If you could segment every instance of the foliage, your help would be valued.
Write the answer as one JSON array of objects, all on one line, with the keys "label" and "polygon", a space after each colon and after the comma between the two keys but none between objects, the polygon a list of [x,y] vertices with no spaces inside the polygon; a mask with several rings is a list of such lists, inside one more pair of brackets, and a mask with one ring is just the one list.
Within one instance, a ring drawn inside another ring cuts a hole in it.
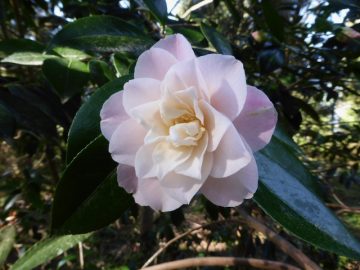
[{"label": "foliage", "polygon": [[[169,214],[153,215],[135,205],[129,195],[117,185],[114,175],[115,164],[108,153],[106,140],[100,135],[99,112],[104,101],[123,86],[131,78],[137,57],[165,34],[181,33],[187,37],[198,55],[216,52],[233,55],[244,63],[248,83],[264,90],[276,106],[280,120],[273,141],[256,156],[259,167],[260,187],[253,201],[245,203],[244,208],[265,220],[269,225],[289,238],[325,269],[357,267],[350,259],[360,260],[360,244],[347,227],[357,233],[358,213],[337,212],[346,222],[345,226],[327,206],[350,210],[360,204],[358,199],[360,179],[359,169],[360,141],[359,108],[360,47],[359,4],[355,1],[320,1],[316,4],[309,1],[275,0],[251,1],[219,0],[193,11],[184,17],[181,12],[169,17],[166,1],[74,1],[5,1],[0,2],[0,136],[2,140],[0,159],[0,240],[0,263],[5,261],[15,269],[30,269],[38,265],[75,268],[74,251],[50,261],[90,235],[71,236],[101,229],[85,241],[94,249],[85,250],[85,257],[91,258],[87,263],[93,268],[126,265],[130,268],[138,268],[154,249],[156,241],[173,238],[174,231],[169,222],[181,229],[190,226],[189,217],[205,220],[238,217],[233,211],[219,208],[199,197],[190,206]],[[191,236],[184,244],[184,255],[209,253],[278,258],[280,254],[268,240],[244,228],[235,228],[230,222],[222,227],[216,226],[210,235]],[[169,260],[178,258],[181,245],[168,252]],[[181,10],[187,10],[197,1],[180,1]],[[210,248],[213,241],[226,244],[226,249]],[[208,241],[208,249],[200,249],[204,238]],[[333,19],[336,14],[344,14],[339,23]],[[109,244],[105,248],[113,258],[109,258],[103,250],[103,243]],[[102,254],[99,260],[92,258],[96,252]],[[15,241],[22,249],[12,248]],[[114,255],[114,249],[124,250]]]}]

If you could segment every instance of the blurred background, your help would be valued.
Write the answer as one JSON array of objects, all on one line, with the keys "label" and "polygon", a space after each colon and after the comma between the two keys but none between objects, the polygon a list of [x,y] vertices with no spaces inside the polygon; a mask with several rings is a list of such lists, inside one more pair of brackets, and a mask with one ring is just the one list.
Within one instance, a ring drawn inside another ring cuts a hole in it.
[{"label": "blurred background", "polygon": [[[138,55],[147,47],[143,44],[124,46],[123,50],[101,49],[95,50],[60,48],[44,55],[53,38],[65,25],[81,18],[96,15],[111,15],[132,24],[148,35],[154,42],[166,34],[181,33],[190,40],[198,56],[216,51],[225,54],[231,54],[244,63],[248,83],[262,89],[276,105],[280,121],[278,132],[291,136],[296,143],[296,154],[315,176],[323,200],[356,236],[360,238],[360,90],[360,2],[355,0],[308,1],[304,0],[212,0],[167,0],[167,21],[161,25],[143,1],[79,0],[0,0],[0,82],[0,264],[4,270],[19,258],[30,246],[49,235],[50,212],[55,189],[65,165],[67,136],[71,122],[80,106],[101,86],[118,77],[131,74]],[[161,254],[158,259],[164,261],[195,256],[226,255],[253,257],[292,262],[288,255],[282,252],[262,234],[246,226],[230,222],[216,223],[224,219],[231,219],[236,214],[234,210],[217,207],[199,197],[191,205],[171,213],[161,214],[134,207],[128,210],[114,223],[94,233],[86,239],[60,255],[42,264],[38,269],[138,269],[164,243],[183,232],[202,224],[210,223],[209,227],[185,236]],[[296,246],[324,269],[360,269],[359,262],[318,249],[294,237],[262,212],[251,199],[243,207],[250,210],[264,223]],[[52,56],[64,57],[55,61]]]}]

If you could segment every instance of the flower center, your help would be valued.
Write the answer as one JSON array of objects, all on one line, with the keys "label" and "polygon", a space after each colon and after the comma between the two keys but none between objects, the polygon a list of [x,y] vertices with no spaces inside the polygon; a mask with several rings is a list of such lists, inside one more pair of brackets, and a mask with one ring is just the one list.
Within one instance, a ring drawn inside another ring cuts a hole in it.
[{"label": "flower center", "polygon": [[174,120],[175,124],[169,128],[169,138],[172,144],[177,147],[180,146],[192,146],[197,145],[198,140],[201,138],[205,130],[205,128],[201,125],[200,121],[193,116],[188,116],[184,115]]}]

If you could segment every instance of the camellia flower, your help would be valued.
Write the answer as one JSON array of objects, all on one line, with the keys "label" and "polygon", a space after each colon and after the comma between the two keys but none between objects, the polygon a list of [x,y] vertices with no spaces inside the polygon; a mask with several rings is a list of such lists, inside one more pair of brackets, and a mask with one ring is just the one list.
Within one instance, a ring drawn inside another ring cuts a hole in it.
[{"label": "camellia flower", "polygon": [[175,34],[159,41],[151,48],[140,55],[135,67],[134,78],[124,85],[124,90],[114,94],[105,102],[101,111],[101,131],[109,142],[109,150],[114,160],[118,163],[117,176],[119,185],[132,194],[138,204],[162,211],[170,211],[178,208],[184,204],[189,204],[195,194],[202,194],[214,204],[226,207],[237,206],[254,195],[258,185],[258,172],[253,152],[263,148],[271,139],[277,120],[277,114],[273,105],[264,93],[254,87],[246,85],[246,79],[242,63],[231,56],[212,54],[196,57],[188,41],[181,34]]}]

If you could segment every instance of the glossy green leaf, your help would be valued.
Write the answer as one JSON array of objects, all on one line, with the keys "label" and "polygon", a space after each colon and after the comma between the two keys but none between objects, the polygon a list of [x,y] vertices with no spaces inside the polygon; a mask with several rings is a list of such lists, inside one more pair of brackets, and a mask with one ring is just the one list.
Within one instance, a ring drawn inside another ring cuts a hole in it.
[{"label": "glossy green leaf", "polygon": [[78,243],[87,239],[91,234],[83,234],[81,235],[76,235],[56,236],[45,239],[37,243],[25,252],[25,254],[16,261],[14,265],[9,269],[13,270],[29,270],[34,268],[44,263],[48,262],[52,259],[58,256],[64,252]]},{"label": "glossy green leaf", "polygon": [[[90,143],[79,153],[76,156],[66,168],[57,187],[55,192],[52,212],[52,218],[51,231],[57,233],[62,233],[62,227],[65,223],[88,198],[116,166],[116,164],[112,159],[108,151],[108,141],[100,135]],[[95,223],[96,218],[94,218]]]},{"label": "glossy green leaf", "polygon": [[222,35],[213,28],[207,25],[202,23],[201,26],[201,30],[205,37],[209,42],[216,50],[218,52],[222,54],[228,55],[232,55],[233,53],[231,46],[224,36]]},{"label": "glossy green leaf", "polygon": [[0,41],[0,58],[3,58],[14,53],[18,53],[22,52],[23,53],[28,52],[32,52],[41,53],[45,50],[45,46],[39,43],[32,40],[24,39],[10,39],[6,40]]},{"label": "glossy green leaf", "polygon": [[45,60],[48,59],[53,58],[57,58],[57,56],[33,52],[17,52],[19,53],[14,53],[4,58],[1,62],[6,63],[10,63],[22,65],[31,65],[33,66],[42,65]]},{"label": "glossy green leaf", "polygon": [[283,18],[279,15],[275,7],[273,2],[269,0],[266,0],[262,1],[262,6],[266,22],[268,26],[270,31],[279,41],[283,41],[284,39],[284,31],[285,27]]},{"label": "glossy green leaf", "polygon": [[193,27],[187,27],[174,25],[169,29],[176,33],[180,33],[184,35],[192,44],[198,44],[204,40],[204,36],[200,30],[196,30],[198,29]]},{"label": "glossy green leaf", "polygon": [[0,229],[0,266],[2,266],[5,262],[15,242],[16,232],[15,226],[13,225],[8,225],[10,226],[6,226]]},{"label": "glossy green leaf", "polygon": [[51,50],[64,58],[66,58],[72,60],[84,60],[90,58],[91,56],[83,51],[68,47],[56,47]]},{"label": "glossy green leaf", "polygon": [[[293,157],[286,161],[285,157],[289,157],[284,152],[284,157],[278,157],[284,149],[280,147],[276,145],[270,145],[270,149],[265,149],[260,153],[256,153],[256,159],[258,166],[260,182],[259,188],[255,195],[254,199],[265,212],[277,221],[289,231],[300,238],[310,243],[323,249],[353,258],[360,259],[360,245],[339,220],[310,189],[310,179],[306,179],[307,175],[300,171],[306,169],[300,166]],[[271,144],[277,143],[272,140]],[[294,164],[290,163],[295,160]]]},{"label": "glossy green leaf", "polygon": [[281,67],[284,66],[285,62],[285,55],[283,51],[279,48],[268,48],[259,52],[258,56],[258,60],[261,72],[264,74],[272,72]]},{"label": "glossy green leaf", "polygon": [[124,52],[131,52],[137,54],[139,54],[151,45],[153,42],[136,27],[121,20],[115,17],[109,16],[92,16],[79,19],[73,22],[68,24],[54,36],[49,48],[51,49],[58,46],[69,47],[77,49],[94,51],[99,52],[113,52],[117,51]]},{"label": "glossy green leaf", "polygon": [[83,106],[79,110],[74,118],[73,122],[70,128],[68,140],[67,153],[67,161],[68,163],[88,144],[97,137],[100,133],[100,111],[104,102],[113,94],[118,91],[122,90],[123,86],[131,77],[123,77],[114,80],[106,84],[97,90]]},{"label": "glossy green leaf", "polygon": [[91,77],[94,82],[101,86],[109,81],[116,79],[116,76],[110,65],[103,61],[99,60],[93,60],[89,62],[89,68]]},{"label": "glossy green leaf", "polygon": [[58,58],[56,59],[51,59],[45,60],[43,65],[42,70],[45,76],[50,83],[64,102],[75,95],[82,92],[84,87],[87,83],[89,81],[90,77],[88,66],[84,63],[76,60],[71,60]]},{"label": "glossy green leaf", "polygon": [[77,209],[61,228],[61,231],[65,233],[81,233],[93,231],[108,225],[118,219],[121,215],[133,202],[132,196],[123,189],[119,187],[117,181],[115,173],[111,173]]},{"label": "glossy green leaf", "polygon": [[165,25],[167,20],[168,13],[167,12],[167,5],[165,0],[144,0],[145,5],[149,8],[150,11],[159,22],[163,25]]}]

